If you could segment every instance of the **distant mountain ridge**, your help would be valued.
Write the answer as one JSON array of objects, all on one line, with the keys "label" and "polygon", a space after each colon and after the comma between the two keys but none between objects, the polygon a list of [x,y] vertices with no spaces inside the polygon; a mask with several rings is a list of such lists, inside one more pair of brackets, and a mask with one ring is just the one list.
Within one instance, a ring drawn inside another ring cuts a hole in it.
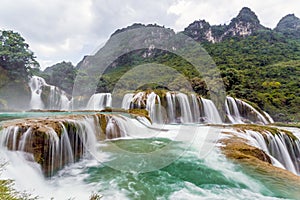
[{"label": "distant mountain ridge", "polygon": [[274,30],[283,34],[286,36],[294,37],[299,39],[300,37],[300,19],[293,14],[289,14],[281,19]]},{"label": "distant mountain ridge", "polygon": [[[227,94],[234,97],[250,101],[269,113],[277,121],[297,121],[300,117],[300,112],[299,107],[300,99],[299,95],[300,89],[299,85],[300,79],[300,19],[293,14],[290,14],[282,18],[274,29],[262,26],[256,14],[248,8],[243,8],[228,24],[220,25],[210,25],[206,20],[198,20],[193,22],[181,32],[202,43],[201,45],[212,58],[220,70]],[[170,66],[187,77],[195,92],[201,95],[207,95],[207,91],[205,83],[201,78],[201,76],[194,71],[191,65],[176,55],[161,50],[152,45],[151,40],[145,40],[146,37],[139,30],[135,31],[130,30],[146,27],[153,31],[162,31],[164,27],[154,24],[145,25],[140,23],[136,23],[128,27],[116,30],[111,36],[107,43],[113,44],[113,49],[103,47],[94,55],[85,56],[77,65],[74,69],[76,73],[71,70],[66,71],[61,79],[56,78],[54,71],[63,71],[59,66],[53,67],[46,73],[45,78],[49,75],[49,79],[58,84],[62,88],[75,81],[71,78],[75,74],[80,74],[80,92],[84,92],[91,87],[96,87],[95,92],[111,92],[120,78],[129,70],[137,66],[147,63],[157,63]],[[122,40],[116,42],[117,34],[126,31],[130,34],[136,33],[136,35],[128,35],[135,43],[148,45],[148,47],[133,51],[129,50],[121,56],[112,58],[113,62],[104,63],[100,55],[126,47]],[[172,85],[176,87],[182,85],[176,80],[170,80]],[[162,41],[168,41],[168,35],[158,37]],[[169,29],[170,36],[177,35],[174,31]],[[161,75],[160,78],[169,80],[168,75]],[[146,85],[147,88],[151,87],[155,89],[157,85],[154,84],[150,85]],[[96,75],[103,69],[101,79]],[[85,84],[85,81],[95,85]],[[129,80],[127,84],[132,84]]]},{"label": "distant mountain ridge", "polygon": [[262,25],[261,25],[259,20],[257,16],[250,8],[243,7],[237,16],[231,20],[230,24],[218,25],[211,25],[204,20],[197,20],[192,23],[184,29],[183,33],[191,37],[197,41],[204,42],[209,42],[216,43],[232,37],[237,37],[244,38],[258,32],[263,31],[272,31],[284,34],[294,38],[300,38],[300,19],[295,16],[294,14],[290,14],[282,18],[275,29],[273,30]]}]

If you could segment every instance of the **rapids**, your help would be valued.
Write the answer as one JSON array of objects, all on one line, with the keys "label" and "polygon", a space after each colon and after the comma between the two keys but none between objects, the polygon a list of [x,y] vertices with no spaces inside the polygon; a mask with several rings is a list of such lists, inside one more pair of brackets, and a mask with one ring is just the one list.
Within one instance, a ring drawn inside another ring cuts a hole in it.
[{"label": "rapids", "polygon": [[[225,129],[221,127],[214,127],[198,124],[188,124],[184,125],[176,124],[154,125],[148,124],[137,118],[129,118],[126,114],[121,117],[115,116],[108,121],[107,132],[113,134],[117,124],[123,134],[111,137],[115,139],[97,140],[95,135],[97,131],[95,120],[88,117],[78,121],[71,121],[80,128],[77,134],[84,138],[83,147],[86,151],[76,163],[72,158],[58,171],[47,178],[43,175],[40,165],[36,163],[31,155],[22,151],[22,142],[14,147],[16,151],[9,151],[5,146],[6,137],[5,132],[8,128],[1,130],[1,147],[0,156],[1,160],[7,163],[1,174],[1,178],[13,179],[18,190],[24,190],[43,199],[88,199],[93,192],[103,195],[103,199],[239,199],[279,199],[287,197],[266,183],[247,174],[237,165],[226,159],[218,147],[222,145],[217,142],[219,138],[229,137],[222,133]],[[293,172],[294,168],[290,168],[283,162],[270,151],[281,146],[295,145],[299,148],[299,143],[285,139],[285,143],[279,144],[278,140],[283,140],[279,134],[277,139],[268,135],[269,141],[258,137],[256,133],[247,131],[246,134],[235,132],[243,137],[247,138],[251,144],[267,151],[274,158],[274,165],[283,167]],[[60,154],[62,159],[64,154],[72,154],[72,141],[68,137],[64,128],[62,139],[58,142],[54,134],[50,139],[58,146],[52,149]],[[16,132],[15,128],[10,127],[12,136]],[[290,185],[282,185],[279,187],[289,189]],[[291,152],[286,152],[292,156],[290,162],[294,161]],[[30,136],[25,134],[23,140]],[[298,157],[298,151],[293,153]],[[298,133],[299,129],[293,131]],[[73,156],[64,156],[70,158]]]}]

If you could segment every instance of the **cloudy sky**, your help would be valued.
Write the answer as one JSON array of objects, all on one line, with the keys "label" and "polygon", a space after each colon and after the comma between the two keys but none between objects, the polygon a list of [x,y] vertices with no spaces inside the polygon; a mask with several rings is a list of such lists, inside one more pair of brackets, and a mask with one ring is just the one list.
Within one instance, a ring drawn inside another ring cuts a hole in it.
[{"label": "cloudy sky", "polygon": [[82,59],[84,55],[93,54],[102,45],[106,42],[109,37],[116,29],[125,27],[136,22],[147,24],[148,23],[156,23],[180,31],[194,21],[200,19],[206,19],[211,25],[229,23],[232,18],[236,16],[241,8],[245,6],[250,7],[258,16],[262,24],[270,28],[274,28],[280,19],[285,15],[293,13],[300,18],[300,8],[298,0],[207,0],[103,0],[0,0],[0,29],[11,30],[19,32],[30,46],[30,48],[35,54],[42,68],[52,65],[63,60],[70,61],[75,65]]}]

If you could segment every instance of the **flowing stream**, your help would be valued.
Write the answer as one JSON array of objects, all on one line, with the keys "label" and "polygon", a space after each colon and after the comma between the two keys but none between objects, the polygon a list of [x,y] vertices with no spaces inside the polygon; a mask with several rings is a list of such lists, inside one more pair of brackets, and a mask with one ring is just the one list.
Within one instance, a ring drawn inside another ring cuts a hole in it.
[{"label": "flowing stream", "polygon": [[[72,149],[74,141],[66,133],[68,129],[63,128],[63,137],[59,142],[54,133],[50,133],[50,139],[53,143],[53,155],[60,154],[59,159],[68,158],[67,161],[60,160],[59,162],[67,164],[47,178],[43,174],[40,166],[34,160],[32,155],[24,152],[24,142],[30,138],[28,129],[21,139],[19,144],[13,147],[16,151],[9,151],[5,146],[9,132],[12,138],[17,131],[15,127],[9,127],[1,131],[1,137],[0,156],[1,160],[7,163],[1,174],[1,178],[7,178],[15,180],[15,187],[19,190],[24,190],[43,199],[88,199],[92,193],[102,194],[103,199],[243,199],[281,199],[285,197],[278,191],[265,183],[246,173],[239,167],[226,159],[218,147],[217,139],[226,136],[221,133],[223,128],[213,127],[197,124],[168,124],[161,127],[157,125],[150,125],[144,126],[145,122],[125,116],[114,116],[109,119],[107,127],[108,134],[119,132],[119,135],[111,135],[115,139],[97,140],[96,136],[99,131],[94,118],[88,117],[78,121],[67,121],[79,127],[77,134],[84,138],[83,143],[84,153],[79,161],[75,162]],[[279,160],[284,155],[276,155],[277,149],[293,145],[299,149],[299,142],[294,143],[286,138],[274,137],[268,134],[269,146],[266,140],[258,137],[257,133],[248,131],[242,136],[274,157],[274,165],[282,167],[295,173],[299,173],[297,163],[293,156],[299,158],[298,151],[286,152],[290,156],[290,160]],[[122,130],[113,131],[117,127]],[[287,188],[293,186],[281,185]],[[285,143],[278,143],[284,139]],[[299,129],[293,130],[298,133]]]}]

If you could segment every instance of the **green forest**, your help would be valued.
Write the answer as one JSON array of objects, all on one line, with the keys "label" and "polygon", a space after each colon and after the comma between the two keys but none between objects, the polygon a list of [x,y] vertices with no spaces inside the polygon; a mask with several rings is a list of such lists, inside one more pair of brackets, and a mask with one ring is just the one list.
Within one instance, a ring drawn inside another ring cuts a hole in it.
[{"label": "green forest", "polygon": [[212,57],[221,71],[226,89],[228,95],[250,101],[255,103],[260,107],[268,112],[278,121],[299,121],[300,117],[300,43],[299,39],[288,38],[279,33],[273,33],[269,31],[264,31],[248,37],[246,39],[234,38],[216,44],[206,43],[205,48]]},{"label": "green forest", "polygon": [[[226,89],[227,95],[249,101],[266,111],[273,117],[275,121],[284,122],[298,122],[300,118],[300,38],[297,34],[287,31],[283,32],[266,29],[262,29],[254,32],[250,35],[246,37],[240,37],[236,36],[228,37],[219,42],[214,42],[202,41],[201,45],[213,59],[220,71]],[[161,50],[157,49],[152,50],[152,55],[145,58],[143,54],[148,51],[147,49],[130,52],[118,58],[105,72],[103,76],[99,80],[80,67],[85,59],[89,59],[93,56],[86,57],[76,66],[69,62],[62,62],[49,67],[45,70],[41,71],[33,53],[29,48],[29,46],[18,32],[2,30],[0,37],[1,42],[0,51],[0,88],[0,105],[3,110],[9,104],[6,100],[11,94],[9,88],[13,87],[24,99],[28,99],[30,95],[29,88],[24,84],[30,76],[35,75],[43,77],[47,83],[55,85],[63,89],[70,95],[72,94],[73,85],[77,75],[81,72],[81,78],[86,79],[94,79],[97,84],[97,92],[111,92],[117,82],[122,76],[126,72],[136,66],[148,63],[155,63],[170,66],[188,78],[189,82],[195,92],[203,96],[209,96],[206,84],[201,77],[202,75],[197,72],[190,63],[169,52],[165,52]],[[169,89],[167,88],[160,88],[156,85],[148,85],[147,88],[156,89]],[[172,80],[171,83],[174,87],[181,84],[178,80]],[[159,79],[169,79],[168,74],[164,74]],[[89,87],[89,85],[82,85],[83,89]],[[186,30],[182,32],[187,35],[190,33]]]},{"label": "green forest", "polygon": [[[226,89],[227,95],[249,101],[255,104],[267,112],[277,121],[290,122],[299,121],[300,115],[300,39],[285,37],[282,33],[278,33],[268,30],[263,30],[245,38],[236,37],[232,37],[218,43],[202,42],[201,44],[211,57],[219,69]],[[118,81],[126,72],[136,66],[148,63],[156,63],[172,67],[188,78],[193,89],[197,93],[203,96],[209,96],[205,83],[198,72],[194,69],[192,65],[174,54],[158,50],[152,50],[152,56],[145,58],[142,55],[149,50],[146,49],[128,53],[117,59],[105,72],[98,82],[97,92],[111,92]],[[172,80],[170,84],[174,87],[181,84],[178,80]],[[152,89],[166,89],[156,85],[148,86]],[[170,79],[169,74],[162,74],[161,79]],[[91,78],[87,74],[86,78]]]}]

